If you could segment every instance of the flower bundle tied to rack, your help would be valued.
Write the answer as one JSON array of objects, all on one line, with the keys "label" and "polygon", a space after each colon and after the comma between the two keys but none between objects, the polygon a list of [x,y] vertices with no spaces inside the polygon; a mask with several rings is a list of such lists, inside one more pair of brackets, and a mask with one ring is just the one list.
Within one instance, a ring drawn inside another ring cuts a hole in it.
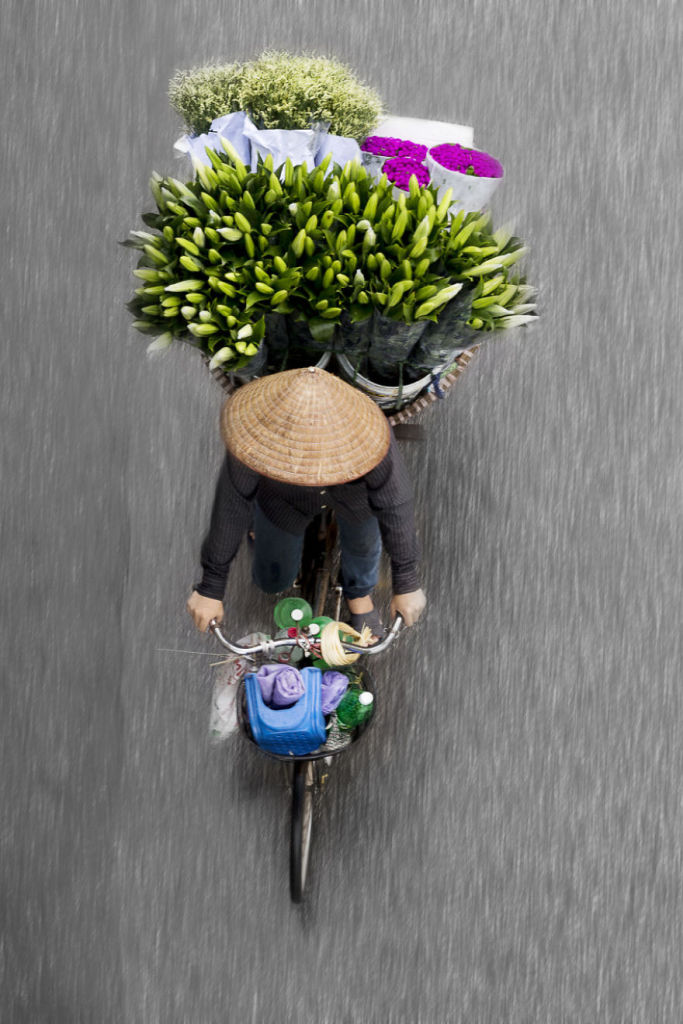
[{"label": "flower bundle tied to rack", "polygon": [[328,352],[347,357],[355,372],[386,383],[410,381],[442,370],[457,351],[477,345],[486,334],[530,323],[536,318],[532,287],[512,267],[527,251],[507,227],[493,231],[490,212],[456,207],[451,187],[440,181],[434,167],[461,179],[491,181],[497,162],[482,152],[458,146],[432,146],[368,132],[361,139],[330,133],[333,112],[320,104],[306,107],[305,120],[276,124],[253,108],[236,110],[237,92],[228,110],[205,104],[201,133],[184,137],[176,147],[192,159],[192,180],[154,174],[149,184],[155,209],[142,215],[147,231],[132,231],[125,244],[141,251],[135,274],[140,283],[129,305],[138,330],[153,337],[150,351],[164,350],[177,340],[201,349],[214,372],[268,373],[315,361]]}]

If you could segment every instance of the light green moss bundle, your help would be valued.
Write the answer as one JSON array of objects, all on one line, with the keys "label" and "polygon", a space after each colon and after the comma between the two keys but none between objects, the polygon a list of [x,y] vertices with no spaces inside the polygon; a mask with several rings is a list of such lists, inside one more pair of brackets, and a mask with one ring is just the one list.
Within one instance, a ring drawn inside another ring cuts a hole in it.
[{"label": "light green moss bundle", "polygon": [[246,110],[257,127],[268,129],[308,129],[316,121],[329,122],[329,133],[353,138],[360,142],[375,129],[383,113],[382,102],[375,92],[362,84],[348,67],[335,59],[267,51],[256,60],[242,64],[213,65],[176,73],[169,86],[169,98],[172,106],[182,118],[189,131],[196,135],[206,132],[214,118],[239,110]]},{"label": "light green moss bundle", "polygon": [[242,65],[236,63],[224,65],[209,65],[189,70],[179,71],[175,74],[169,85],[169,99],[172,106],[181,117],[189,131],[194,134],[201,134],[207,131],[214,118],[241,109],[240,104],[239,91],[242,81]]}]

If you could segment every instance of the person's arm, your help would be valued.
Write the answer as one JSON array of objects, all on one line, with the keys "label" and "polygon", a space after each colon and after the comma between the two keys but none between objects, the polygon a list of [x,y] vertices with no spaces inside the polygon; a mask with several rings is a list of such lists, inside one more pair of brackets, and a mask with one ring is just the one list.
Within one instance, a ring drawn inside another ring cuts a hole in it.
[{"label": "person's arm", "polygon": [[419,571],[420,550],[415,526],[413,496],[407,469],[392,434],[390,448],[382,462],[366,476],[369,505],[378,520],[384,546],[391,560],[393,589],[395,595],[408,595],[420,592]]},{"label": "person's arm", "polygon": [[209,528],[201,546],[200,561],[203,572],[200,582],[193,588],[200,596],[219,601],[223,600],[230,566],[236,555],[243,537],[249,526],[251,518],[251,504],[257,488],[258,475],[227,453],[217,481]]}]

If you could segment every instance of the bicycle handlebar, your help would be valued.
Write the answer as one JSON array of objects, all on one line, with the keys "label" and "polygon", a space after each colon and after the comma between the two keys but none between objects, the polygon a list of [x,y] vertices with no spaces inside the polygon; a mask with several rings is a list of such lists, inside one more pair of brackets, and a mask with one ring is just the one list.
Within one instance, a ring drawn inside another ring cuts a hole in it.
[{"label": "bicycle handlebar", "polygon": [[[225,648],[238,655],[252,655],[275,650],[280,648],[302,646],[298,637],[270,640],[261,644],[250,647],[240,647],[234,644],[224,636],[215,618],[209,623],[209,628]],[[398,613],[393,623],[384,639],[373,645],[365,647],[342,642],[342,647],[346,652],[364,654],[376,654],[381,653],[389,647],[400,631],[403,624],[403,617]],[[314,637],[305,637],[309,644],[316,642]]]}]

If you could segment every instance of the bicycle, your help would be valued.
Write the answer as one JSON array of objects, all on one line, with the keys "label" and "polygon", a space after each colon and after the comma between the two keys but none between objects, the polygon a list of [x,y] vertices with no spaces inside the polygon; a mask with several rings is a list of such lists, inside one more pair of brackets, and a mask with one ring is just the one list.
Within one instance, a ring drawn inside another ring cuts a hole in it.
[{"label": "bicycle", "polygon": [[[308,872],[313,826],[314,801],[325,783],[333,757],[343,753],[360,740],[372,721],[372,716],[368,721],[357,727],[352,735],[342,738],[335,733],[317,750],[305,755],[296,756],[275,754],[258,747],[261,753],[286,765],[291,778],[291,814],[289,863],[290,895],[293,902],[300,903],[304,893]],[[309,525],[304,541],[301,570],[298,581],[302,597],[310,604],[315,617],[323,615],[329,601],[333,601],[334,621],[339,621],[342,592],[337,580],[338,552],[335,516],[328,510],[323,510]],[[268,658],[277,657],[278,653],[297,648],[303,651],[304,663],[320,656],[316,635],[306,627],[295,631],[297,635],[273,639],[251,647],[239,647],[227,639],[215,619],[210,624],[211,631],[225,648],[242,657],[256,658],[262,655]],[[382,653],[392,644],[402,627],[402,617],[398,615],[383,639],[368,648],[345,642],[341,645],[346,652],[372,656]],[[246,740],[256,745],[249,727],[244,678],[239,685],[236,702],[240,732]],[[363,670],[367,690],[367,669]]]}]

